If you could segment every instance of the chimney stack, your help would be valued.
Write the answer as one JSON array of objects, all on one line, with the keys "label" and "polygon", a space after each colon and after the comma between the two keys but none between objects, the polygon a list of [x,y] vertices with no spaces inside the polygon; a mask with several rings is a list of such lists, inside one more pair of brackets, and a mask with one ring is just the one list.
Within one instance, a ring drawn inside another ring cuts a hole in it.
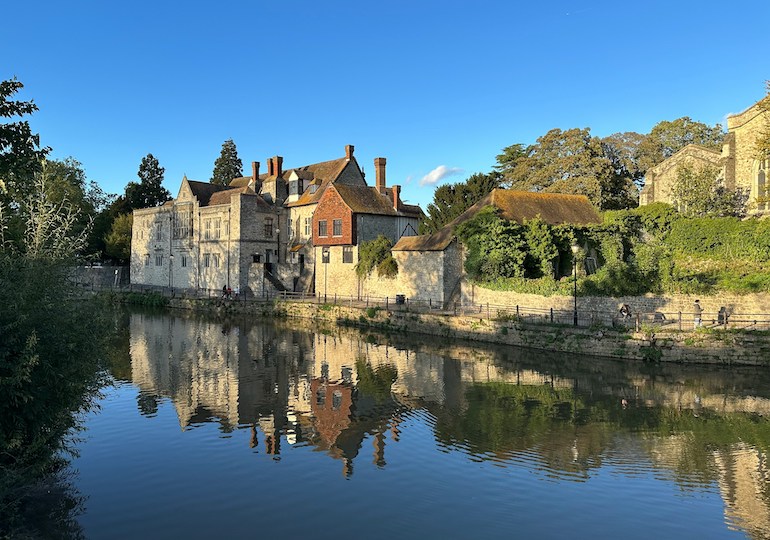
[{"label": "chimney stack", "polygon": [[352,159],[354,151],[354,146],[352,145],[346,145],[345,147],[346,157],[349,162]]},{"label": "chimney stack", "polygon": [[385,172],[386,162],[386,158],[382,157],[379,157],[374,159],[375,172],[376,176],[376,187],[379,193],[385,194],[386,181]]},{"label": "chimney stack", "polygon": [[400,199],[400,194],[401,186],[399,185],[394,185],[392,188],[393,206],[396,211],[398,211],[399,207]]},{"label": "chimney stack", "polygon": [[255,185],[259,180],[259,173],[260,163],[257,161],[253,161],[252,164],[252,180]]},{"label": "chimney stack", "polygon": [[268,169],[267,173],[269,177],[275,176],[274,175],[274,165],[273,158],[268,158]]},{"label": "chimney stack", "polygon": [[275,156],[274,161],[275,159],[274,172],[276,177],[280,177],[282,174],[282,166],[283,158],[280,156]]}]

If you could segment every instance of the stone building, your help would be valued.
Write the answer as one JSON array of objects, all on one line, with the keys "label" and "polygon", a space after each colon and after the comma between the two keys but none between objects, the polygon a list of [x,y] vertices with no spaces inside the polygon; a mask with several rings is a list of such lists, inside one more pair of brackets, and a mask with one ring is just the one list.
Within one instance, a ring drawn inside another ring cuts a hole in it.
[{"label": "stone building", "polygon": [[395,242],[404,234],[415,234],[422,211],[400,200],[400,186],[386,188],[385,183],[385,158],[376,158],[377,187],[369,187],[354,156],[354,147],[348,144],[343,158],[284,170],[282,156],[269,157],[267,172],[261,175],[259,162],[252,162],[252,175],[233,179],[227,187],[183,179],[177,198],[160,207],[135,210],[132,236],[131,283],[215,292],[227,287],[245,294],[260,295],[278,290],[315,292],[318,277],[317,264],[324,250],[332,253],[325,260],[339,262],[340,283],[355,282],[354,264],[359,243],[383,234]]},{"label": "stone building", "polygon": [[674,203],[671,193],[679,168],[684,165],[689,165],[694,168],[713,167],[718,170],[719,177],[728,190],[742,189],[749,193],[748,210],[750,215],[767,215],[770,211],[768,176],[770,172],[770,156],[761,156],[757,149],[757,140],[770,130],[770,111],[762,105],[769,98],[765,98],[742,112],[728,116],[727,121],[728,132],[725,136],[721,152],[693,144],[689,145],[654,167],[647,171],[645,185],[640,194],[640,206],[657,202]]}]

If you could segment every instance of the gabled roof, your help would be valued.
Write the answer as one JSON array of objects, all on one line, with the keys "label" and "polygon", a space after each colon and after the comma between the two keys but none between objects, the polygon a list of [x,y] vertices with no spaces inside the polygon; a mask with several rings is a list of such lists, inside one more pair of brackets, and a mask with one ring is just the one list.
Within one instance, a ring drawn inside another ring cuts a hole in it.
[{"label": "gabled roof", "polygon": [[250,184],[254,177],[248,176],[250,177],[241,177],[233,179],[228,185],[228,187],[233,188],[238,188],[246,186]]},{"label": "gabled roof", "polygon": [[586,196],[549,193],[542,193],[495,189],[451,222],[433,234],[401,238],[392,249],[396,251],[442,251],[453,241],[455,228],[462,223],[471,219],[487,206],[492,206],[498,209],[501,218],[521,224],[538,216],[550,225],[571,224],[580,225],[599,224],[603,221]]},{"label": "gabled roof", "polygon": [[300,206],[317,203],[320,199],[327,186],[338,178],[348,163],[352,162],[357,166],[354,158],[349,159],[345,157],[338,159],[296,168],[292,169],[300,176],[305,172],[309,172],[313,174],[313,184],[319,186],[312,194],[310,189],[306,189],[297,201],[288,204],[285,206]]},{"label": "gabled roof", "polygon": [[217,192],[211,195],[207,206],[223,204],[229,204],[231,201],[231,196],[234,194],[242,194],[257,195],[250,187],[246,186],[244,187],[233,188]]},{"label": "gabled roof", "polygon": [[394,208],[392,200],[392,189],[387,188],[385,194],[381,194],[376,187],[366,186],[356,186],[344,184],[334,184],[333,187],[339,194],[345,204],[355,213],[378,215],[400,216],[420,218],[422,212],[420,208],[412,205],[405,205],[401,203],[398,210]]},{"label": "gabled roof", "polygon": [[673,166],[683,158],[688,156],[708,163],[712,165],[718,165],[721,159],[721,150],[716,150],[699,144],[691,143],[685,146],[670,156],[654,166],[650,168],[650,171],[658,173]]},{"label": "gabled roof", "polygon": [[205,182],[195,181],[186,179],[194,196],[196,197],[201,207],[202,206],[207,206],[212,195],[218,192],[231,189],[229,186],[222,186]]}]

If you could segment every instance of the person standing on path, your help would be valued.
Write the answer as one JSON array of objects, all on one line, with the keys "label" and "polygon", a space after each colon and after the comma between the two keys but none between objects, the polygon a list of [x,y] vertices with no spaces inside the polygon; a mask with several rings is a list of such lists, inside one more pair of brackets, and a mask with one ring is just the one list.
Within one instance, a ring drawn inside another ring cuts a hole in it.
[{"label": "person standing on path", "polygon": [[694,303],[694,330],[702,326],[702,314],[703,310],[698,299],[696,299]]}]

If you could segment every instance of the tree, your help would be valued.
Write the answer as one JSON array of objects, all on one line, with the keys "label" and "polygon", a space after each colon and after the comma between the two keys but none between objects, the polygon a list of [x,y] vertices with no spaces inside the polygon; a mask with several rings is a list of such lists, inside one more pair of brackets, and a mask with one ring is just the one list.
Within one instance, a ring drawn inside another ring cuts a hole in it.
[{"label": "tree", "polygon": [[690,117],[682,117],[673,121],[662,121],[655,125],[639,147],[638,163],[640,170],[646,172],[650,168],[660,163],[689,144],[698,144],[714,150],[720,150],[724,137],[722,127],[719,123],[712,127],[700,122],[693,121]]},{"label": "tree", "polygon": [[555,128],[537,139],[536,144],[527,147],[523,157],[516,157],[512,167],[508,167],[505,176],[508,187],[518,190],[586,195],[596,206],[604,210],[626,208],[636,204],[636,192],[630,176],[625,169],[616,170],[616,165],[607,155],[601,140],[591,136],[589,128],[580,129],[574,128],[564,131]]},{"label": "tree", "polygon": [[[5,194],[13,200],[20,201],[29,190],[32,180],[32,175],[40,169],[40,164],[51,149],[47,147],[40,147],[39,134],[33,134],[28,121],[19,121],[0,124],[0,194]],[[39,109],[32,101],[20,101],[11,99],[24,85],[14,78],[0,82],[0,117],[6,118],[21,117],[31,114]]]},{"label": "tree", "polygon": [[105,239],[106,251],[107,255],[121,261],[126,261],[130,260],[131,254],[131,244],[133,217],[133,214],[119,214],[112,223],[111,229]]},{"label": "tree", "polygon": [[212,177],[210,181],[213,184],[225,186],[229,184],[231,180],[242,176],[243,165],[241,160],[238,156],[236,146],[232,139],[228,139],[223,143],[220,156],[215,161],[214,168]]},{"label": "tree", "polygon": [[504,175],[506,175],[514,170],[518,162],[527,155],[527,151],[523,144],[517,143],[504,148],[503,148],[502,153],[496,156],[496,160],[498,164],[492,168]]},{"label": "tree", "polygon": [[767,81],[766,85],[767,89],[767,95],[758,104],[760,108],[764,113],[765,119],[765,127],[763,131],[761,131],[756,143],[756,152],[758,159],[767,158],[770,156],[770,81]]},{"label": "tree", "polygon": [[172,198],[169,191],[162,186],[165,170],[151,153],[142,158],[138,172],[139,183],[130,182],[126,187],[125,196],[131,210],[141,208],[145,208],[159,206]]},{"label": "tree", "polygon": [[745,190],[739,189],[735,191],[726,190],[719,176],[719,170],[713,167],[694,167],[688,164],[678,168],[676,179],[672,187],[671,193],[675,204],[684,215],[698,217],[745,217],[748,194]]},{"label": "tree", "polygon": [[471,176],[463,182],[452,184],[446,184],[439,187],[435,190],[433,200],[427,207],[427,216],[420,225],[420,234],[429,234],[437,231],[480,200],[494,189],[499,188],[503,177],[499,172],[492,172],[487,174],[477,173]]},{"label": "tree", "polygon": [[634,132],[624,132],[622,133],[616,133],[601,139],[601,141],[605,154],[611,162],[617,176],[628,177],[640,188],[643,184],[644,175],[645,171],[642,170],[639,163],[640,155],[640,147],[647,136]]}]

